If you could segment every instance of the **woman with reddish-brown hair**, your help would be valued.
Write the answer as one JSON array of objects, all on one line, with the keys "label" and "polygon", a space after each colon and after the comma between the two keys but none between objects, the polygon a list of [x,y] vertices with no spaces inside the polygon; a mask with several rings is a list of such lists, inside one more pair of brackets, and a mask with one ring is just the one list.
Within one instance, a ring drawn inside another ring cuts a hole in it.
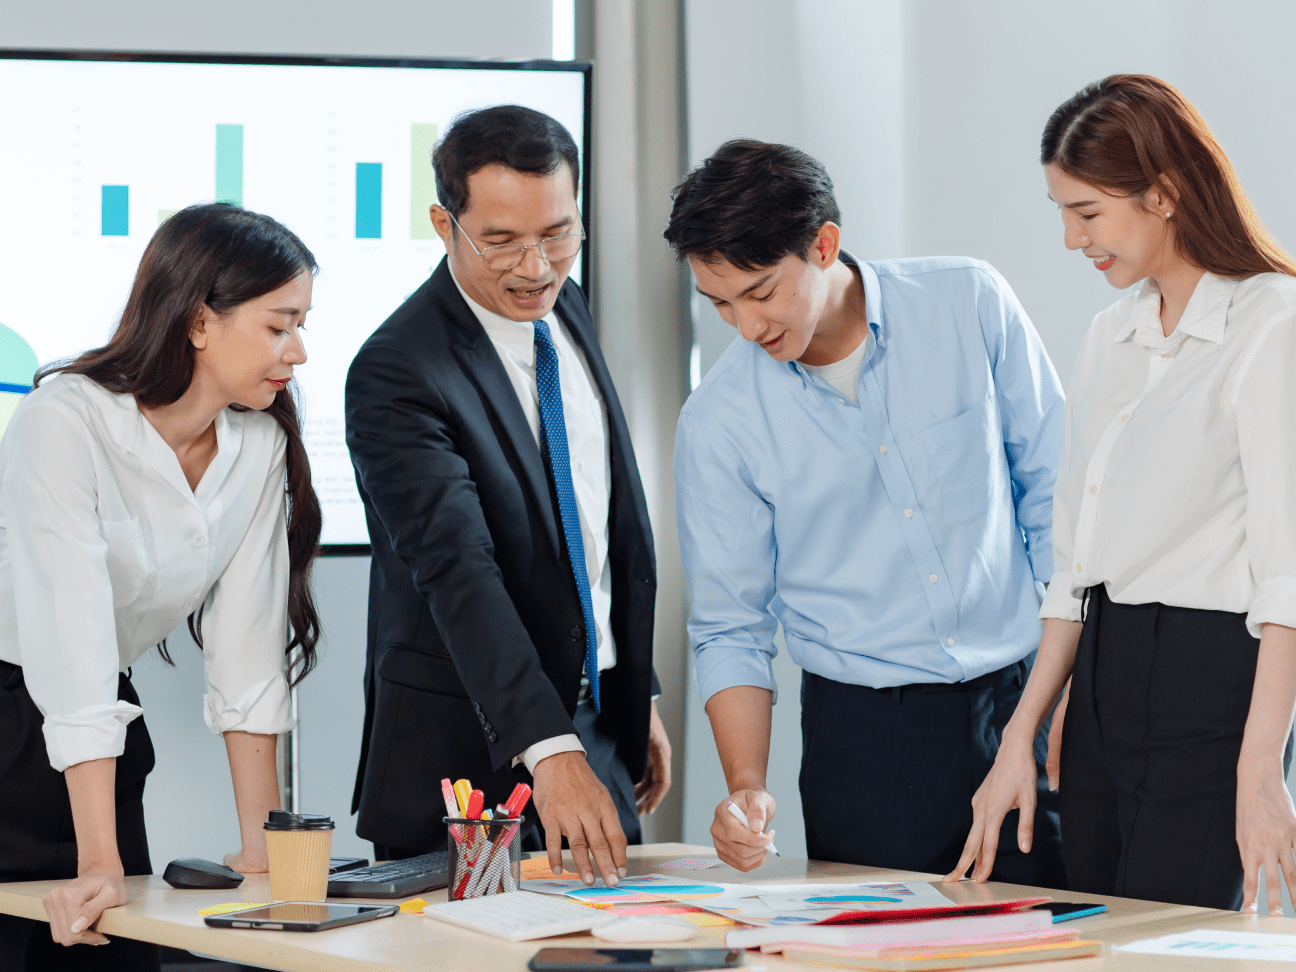
[{"label": "woman with reddish-brown hair", "polygon": [[1154,77],[1119,74],[1090,85],[1055,110],[1044,130],[1041,157],[1051,197],[1062,213],[1065,246],[1083,252],[1114,288],[1137,288],[1096,316],[1086,336],[1068,390],[1066,440],[1054,498],[1055,571],[1041,610],[1044,629],[1035,665],[990,774],[973,799],[974,821],[961,861],[946,880],[959,879],[975,861],[974,880],[990,874],[1001,822],[1010,809],[1020,807],[1019,844],[1029,850],[1036,775],[1030,742],[1071,680],[1061,739],[1061,823],[1069,886],[1077,891],[1254,911],[1263,866],[1270,913],[1281,914],[1281,876],[1296,891],[1296,811],[1286,787],[1296,687],[1296,265],[1269,236],[1243,194],[1231,165],[1201,117],[1178,91]]}]

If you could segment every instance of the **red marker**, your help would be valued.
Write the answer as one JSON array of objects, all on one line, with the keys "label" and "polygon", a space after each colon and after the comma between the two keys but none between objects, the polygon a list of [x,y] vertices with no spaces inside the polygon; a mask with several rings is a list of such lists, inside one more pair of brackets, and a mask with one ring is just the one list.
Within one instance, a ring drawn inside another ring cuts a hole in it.
[{"label": "red marker", "polygon": [[532,788],[524,783],[518,783],[504,806],[509,817],[515,818],[520,816],[532,794]]},{"label": "red marker", "polygon": [[484,794],[482,790],[475,789],[470,792],[465,815],[468,820],[476,820],[480,819],[484,804]]}]

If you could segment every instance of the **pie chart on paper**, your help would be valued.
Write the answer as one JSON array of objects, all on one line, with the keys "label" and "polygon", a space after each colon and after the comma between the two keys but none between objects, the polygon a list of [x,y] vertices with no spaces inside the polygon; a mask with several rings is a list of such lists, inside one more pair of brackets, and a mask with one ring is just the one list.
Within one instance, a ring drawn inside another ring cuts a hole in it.
[{"label": "pie chart on paper", "polygon": [[0,324],[0,437],[2,437],[9,420],[22,397],[31,390],[31,382],[38,365],[36,354],[23,338],[10,328]]}]

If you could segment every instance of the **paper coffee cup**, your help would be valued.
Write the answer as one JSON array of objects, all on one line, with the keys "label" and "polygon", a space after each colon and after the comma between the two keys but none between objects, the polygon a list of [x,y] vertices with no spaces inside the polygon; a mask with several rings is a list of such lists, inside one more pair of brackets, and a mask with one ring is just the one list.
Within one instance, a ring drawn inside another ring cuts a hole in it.
[{"label": "paper coffee cup", "polygon": [[326,899],[334,822],[330,817],[312,814],[296,814],[280,810],[272,810],[264,826],[269,863],[271,898],[276,901],[322,901]]}]

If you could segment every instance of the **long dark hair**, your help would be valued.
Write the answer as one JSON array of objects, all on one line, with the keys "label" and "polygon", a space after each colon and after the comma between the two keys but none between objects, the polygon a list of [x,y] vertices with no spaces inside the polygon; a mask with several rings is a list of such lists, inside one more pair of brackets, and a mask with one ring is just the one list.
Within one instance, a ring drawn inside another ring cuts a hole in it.
[{"label": "long dark hair", "polygon": [[[318,271],[316,259],[297,236],[274,219],[224,203],[193,205],[171,216],[158,229],[145,250],[120,321],[107,344],[69,361],[45,366],[35,376],[36,385],[53,373],[83,374],[117,395],[131,393],[143,407],[159,407],[176,402],[190,386],[196,362],[189,332],[205,304],[221,316],[232,312],[237,306],[280,288],[302,273]],[[321,510],[313,486],[292,389],[284,388],[265,411],[275,419],[287,435],[286,465],[290,575],[287,606],[292,635],[284,650],[290,659],[300,650],[290,667],[293,686],[314,668],[320,623],[310,588],[310,574],[321,531]],[[194,641],[201,647],[201,608],[187,620]],[[158,648],[170,663],[164,641]]]},{"label": "long dark hair", "polygon": [[1296,261],[1271,237],[1252,208],[1225,153],[1196,109],[1176,88],[1153,76],[1115,74],[1085,87],[1053,112],[1044,128],[1040,164],[1052,164],[1076,179],[1112,193],[1140,198],[1155,185],[1175,201],[1174,217],[1177,250],[1192,264],[1216,275],[1238,278],[1268,271],[1296,275]]}]

